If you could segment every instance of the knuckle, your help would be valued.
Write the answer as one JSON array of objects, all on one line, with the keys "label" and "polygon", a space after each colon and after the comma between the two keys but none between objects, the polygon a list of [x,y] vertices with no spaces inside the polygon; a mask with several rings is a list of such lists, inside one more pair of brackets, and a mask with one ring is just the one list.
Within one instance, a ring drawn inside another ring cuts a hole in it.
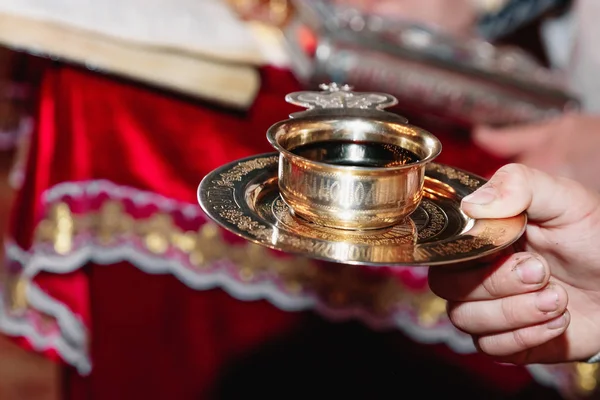
[{"label": "knuckle", "polygon": [[454,326],[460,330],[467,332],[469,331],[469,321],[471,320],[470,315],[470,307],[469,303],[448,303],[447,308],[447,313],[450,320]]},{"label": "knuckle", "polygon": [[476,339],[477,343],[477,347],[480,352],[490,356],[495,356],[501,354],[499,350],[499,344],[497,338],[494,336],[483,336]]},{"label": "knuckle", "polygon": [[532,170],[528,167],[522,164],[516,163],[511,163],[505,165],[498,169],[488,184],[495,188],[499,193],[501,197],[504,197],[521,199],[523,191],[523,189],[529,186],[528,182],[531,180]]},{"label": "knuckle", "polygon": [[495,271],[482,281],[482,286],[488,296],[493,299],[497,297],[503,293],[501,280],[498,275],[498,271]]},{"label": "knuckle", "polygon": [[522,310],[515,302],[512,298],[505,298],[500,300],[500,306],[502,317],[509,326],[513,326],[517,325],[520,321],[520,310]]},{"label": "knuckle", "polygon": [[517,353],[502,357],[498,357],[498,361],[513,364],[517,366],[527,365],[532,363],[532,357],[534,353],[532,347],[523,351]]},{"label": "knuckle", "polygon": [[525,350],[532,347],[532,336],[529,332],[531,331],[527,329],[519,329],[521,330],[516,330],[512,332],[512,336],[516,347],[516,351],[520,351]]},{"label": "knuckle", "polygon": [[514,355],[528,350],[536,346],[537,342],[534,334],[531,329],[526,328],[494,335],[483,336],[478,339],[478,347],[480,351],[488,355],[496,357],[505,357]]},{"label": "knuckle", "polygon": [[528,176],[529,172],[529,168],[522,164],[518,163],[511,163],[504,165],[498,169],[495,175],[515,177],[523,178],[524,180]]},{"label": "knuckle", "polygon": [[561,315],[566,309],[568,305],[568,294],[565,288],[561,285],[555,283],[551,283],[548,285],[552,285],[552,290],[554,290],[558,297],[557,308],[552,314]]}]

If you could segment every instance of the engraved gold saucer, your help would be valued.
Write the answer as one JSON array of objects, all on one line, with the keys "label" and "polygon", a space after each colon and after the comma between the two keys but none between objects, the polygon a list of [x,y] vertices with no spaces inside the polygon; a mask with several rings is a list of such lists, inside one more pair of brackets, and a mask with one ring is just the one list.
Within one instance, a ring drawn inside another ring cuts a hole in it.
[{"label": "engraved gold saucer", "polygon": [[207,215],[226,229],[250,241],[270,248],[311,258],[356,265],[389,266],[432,266],[459,263],[483,258],[500,252],[511,247],[523,235],[527,217],[523,214],[512,218],[476,220],[467,217],[460,209],[461,199],[485,183],[484,179],[469,173],[438,163],[431,163],[426,166],[422,200],[416,210],[402,222],[391,227],[365,231],[336,229],[312,223],[294,215],[280,196],[278,181],[279,152],[250,157],[223,166],[205,176],[198,189],[198,201]]}]

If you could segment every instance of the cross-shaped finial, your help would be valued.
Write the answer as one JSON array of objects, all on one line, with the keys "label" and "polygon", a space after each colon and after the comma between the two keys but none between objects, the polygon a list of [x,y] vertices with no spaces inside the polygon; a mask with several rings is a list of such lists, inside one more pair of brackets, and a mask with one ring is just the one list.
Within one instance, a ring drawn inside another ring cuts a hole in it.
[{"label": "cross-shaped finial", "polygon": [[331,82],[333,83],[325,84],[320,84],[319,87],[322,91],[326,91],[331,93],[336,92],[342,91],[343,92],[351,92],[353,89],[353,87],[347,84],[339,85],[335,82]]},{"label": "cross-shaped finial", "polygon": [[352,92],[353,88],[346,84],[331,83],[318,85],[322,91],[318,92],[308,91],[291,93],[286,96],[286,101],[293,104],[310,109],[364,109],[377,110],[381,111],[386,108],[397,104],[397,99],[389,94],[379,93],[366,93]]}]

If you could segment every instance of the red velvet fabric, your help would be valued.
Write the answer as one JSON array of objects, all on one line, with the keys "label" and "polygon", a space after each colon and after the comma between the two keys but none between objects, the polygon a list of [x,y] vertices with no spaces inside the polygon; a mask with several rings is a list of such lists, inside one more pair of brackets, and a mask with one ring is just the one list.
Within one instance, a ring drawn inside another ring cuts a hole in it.
[{"label": "red velvet fabric", "polygon": [[[396,332],[376,333],[357,323],[332,324],[307,313],[287,313],[264,301],[239,301],[219,289],[195,292],[170,275],[148,275],[124,261],[107,267],[90,264],[74,272],[62,275],[43,273],[35,281],[49,295],[69,306],[89,328],[93,374],[84,378],[69,370],[64,394],[71,399],[226,399],[252,395],[268,398],[293,398],[328,395],[353,398],[382,398],[388,390],[395,397],[410,389],[424,395],[450,394],[468,398],[510,398],[531,385],[531,376],[522,368],[500,366],[479,355],[458,356],[443,345],[418,345]],[[265,137],[266,128],[298,109],[284,102],[284,95],[300,88],[288,72],[270,68],[262,70],[262,89],[254,105],[246,112],[237,112],[155,91],[92,72],[56,64],[44,70],[36,131],[32,139],[25,184],[20,192],[13,217],[11,233],[18,245],[26,249],[31,246],[34,228],[41,215],[41,192],[63,181],[103,179],[192,203],[196,201],[196,186],[206,173],[228,161],[258,153],[272,151]],[[438,126],[432,121],[422,120],[417,123],[433,131],[445,146],[439,161],[487,176],[502,163],[477,149],[466,134]],[[527,393],[527,398],[551,398],[547,390],[540,388]]]}]

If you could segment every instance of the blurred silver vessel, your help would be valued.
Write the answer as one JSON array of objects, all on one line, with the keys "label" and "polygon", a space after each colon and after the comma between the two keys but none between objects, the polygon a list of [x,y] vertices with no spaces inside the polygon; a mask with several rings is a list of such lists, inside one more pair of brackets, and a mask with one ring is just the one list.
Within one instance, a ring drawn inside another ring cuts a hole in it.
[{"label": "blurred silver vessel", "polygon": [[400,108],[408,113],[437,115],[454,123],[470,125],[485,124],[498,126],[542,120],[580,107],[578,99],[564,88],[560,78],[524,52],[515,48],[501,48],[479,39],[457,40],[420,26],[395,20],[391,21],[375,15],[365,15],[352,8],[342,8],[320,0],[295,0],[296,14],[284,30],[286,42],[293,57],[293,70],[301,81],[309,87],[328,81],[346,82],[358,90],[387,92],[398,98]]}]

